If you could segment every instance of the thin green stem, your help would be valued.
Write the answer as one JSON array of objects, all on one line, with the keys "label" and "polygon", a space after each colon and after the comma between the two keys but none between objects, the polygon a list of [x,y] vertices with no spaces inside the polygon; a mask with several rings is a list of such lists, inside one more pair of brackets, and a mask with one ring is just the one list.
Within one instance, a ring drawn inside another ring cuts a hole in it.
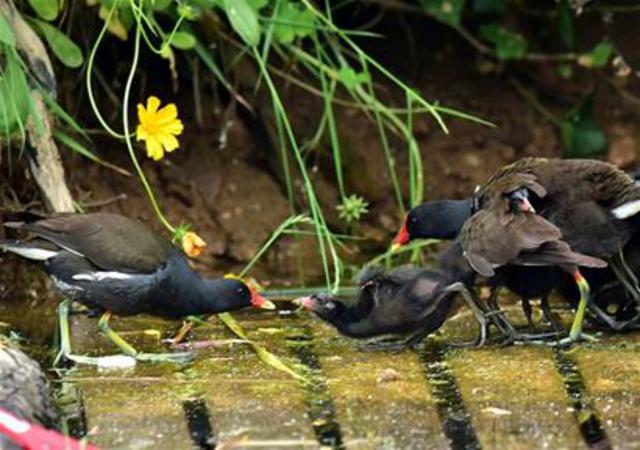
[{"label": "thin green stem", "polygon": [[260,249],[253,257],[249,263],[243,268],[239,275],[240,278],[244,277],[264,254],[282,235],[286,233],[289,228],[301,223],[313,223],[307,215],[297,215],[295,216],[291,216],[281,223],[279,227],[274,231],[270,237]]},{"label": "thin green stem", "polygon": [[115,0],[112,7],[104,21],[104,25],[95,42],[89,55],[87,67],[86,85],[89,101],[96,117],[103,128],[114,137],[118,139],[124,139],[126,136],[115,131],[111,128],[103,117],[95,100],[92,85],[92,76],[95,57],[98,49],[108,29],[110,21],[120,2],[120,0]]},{"label": "thin green stem", "polygon": [[136,29],[134,45],[134,54],[126,84],[123,99],[123,126],[126,145],[131,159],[137,173],[157,216],[160,221],[171,233],[175,233],[175,229],[166,219],[159,206],[152,189],[136,156],[131,139],[129,124],[129,99],[132,85],[138,63],[140,50],[140,43],[141,33],[139,25]]}]

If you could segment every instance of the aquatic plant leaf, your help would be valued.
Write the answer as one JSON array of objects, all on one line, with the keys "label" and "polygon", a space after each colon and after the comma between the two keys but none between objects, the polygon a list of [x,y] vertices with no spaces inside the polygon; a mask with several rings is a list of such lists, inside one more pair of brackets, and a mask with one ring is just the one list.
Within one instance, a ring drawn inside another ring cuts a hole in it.
[{"label": "aquatic plant leaf", "polygon": [[485,39],[494,45],[497,57],[502,60],[519,59],[525,55],[527,48],[527,42],[525,38],[519,34],[506,29],[497,23],[493,23],[480,26],[480,35]]},{"label": "aquatic plant leaf", "polygon": [[248,4],[246,0],[224,0],[224,9],[232,27],[247,45],[251,46],[255,46],[260,42],[261,29],[255,12]]},{"label": "aquatic plant leaf", "polygon": [[306,382],[310,381],[305,377],[290,367],[274,354],[270,352],[265,348],[250,340],[242,328],[229,313],[218,314],[218,318],[238,337],[248,342],[258,356],[264,363],[269,365],[280,371],[287,373],[297,379]]},{"label": "aquatic plant leaf", "polygon": [[35,23],[41,31],[54,54],[65,66],[72,68],[77,68],[81,66],[83,62],[83,57],[81,49],[67,36],[55,27],[45,22],[38,20],[33,20],[33,23]]},{"label": "aquatic plant leaf", "polygon": [[460,23],[462,11],[466,0],[420,0],[420,3],[424,11],[441,21],[451,25],[459,25]]},{"label": "aquatic plant leaf", "polygon": [[58,15],[59,11],[59,0],[29,0],[29,3],[39,17],[47,21],[51,21],[55,19]]}]

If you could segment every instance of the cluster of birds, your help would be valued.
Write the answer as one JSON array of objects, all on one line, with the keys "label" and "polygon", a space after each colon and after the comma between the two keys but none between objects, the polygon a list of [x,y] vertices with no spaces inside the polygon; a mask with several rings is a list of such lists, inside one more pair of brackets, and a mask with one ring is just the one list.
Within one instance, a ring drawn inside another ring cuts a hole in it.
[{"label": "cluster of birds", "polygon": [[[581,330],[585,317],[596,324],[615,330],[637,329],[640,292],[636,275],[640,262],[637,230],[640,219],[640,188],[630,175],[603,161],[526,158],[500,169],[468,199],[429,201],[411,210],[393,244],[398,247],[418,238],[451,239],[454,243],[439,256],[439,271],[406,266],[389,272],[376,267],[363,272],[357,297],[344,302],[328,294],[316,294],[298,301],[347,336],[368,337],[389,334],[410,336],[392,345],[414,346],[444,323],[460,293],[481,325],[476,345],[484,344],[490,323],[510,342],[552,339],[560,345],[591,338]],[[183,362],[193,356],[189,353],[148,354],[139,352],[109,328],[110,317],[145,313],[171,318],[219,313],[250,306],[273,309],[275,305],[238,279],[205,279],[192,270],[182,251],[138,221],[110,213],[42,215],[25,212],[6,214],[4,225],[11,239],[0,240],[0,248],[32,261],[46,271],[57,288],[68,298],[60,304],[62,356],[82,363],[88,360],[72,353],[65,324],[69,301],[77,301],[100,315],[99,328],[131,359]],[[551,333],[520,333],[500,311],[496,296],[501,285],[521,296],[528,321],[532,324],[530,299],[541,298],[543,313],[558,331]],[[560,336],[560,329],[549,310],[548,295],[555,288],[573,305],[577,305],[573,324],[567,336]],[[473,288],[479,278],[488,279],[493,290],[489,301],[480,300]]]},{"label": "cluster of birds", "polygon": [[[483,345],[490,324],[500,331],[503,342],[549,342],[555,345],[566,345],[576,341],[594,339],[581,330],[585,319],[597,327],[618,331],[639,329],[640,290],[636,276],[639,268],[640,186],[632,177],[610,164],[596,160],[525,158],[500,169],[469,198],[462,200],[442,200],[425,202],[409,212],[393,244],[397,247],[419,238],[453,240],[452,244],[439,255],[439,271],[406,266],[391,271],[375,268],[366,269],[359,279],[360,293],[353,299],[342,301],[329,294],[318,294],[299,299],[300,303],[347,336],[363,338],[389,334],[410,336],[406,339],[377,344],[386,347],[416,346],[426,336],[441,327],[451,312],[458,294],[462,295],[480,325],[480,332],[473,345]],[[531,332],[519,332],[503,314],[497,302],[499,288],[504,286],[520,297]],[[554,289],[576,310],[571,330],[565,333],[550,311],[548,297]],[[552,332],[538,333],[533,322],[530,299],[540,298],[544,318],[554,327]],[[479,279],[487,280],[492,290],[488,301],[481,300],[473,288]]]},{"label": "cluster of birds", "polygon": [[[378,267],[368,268],[360,275],[358,295],[345,301],[323,292],[297,301],[347,336],[362,338],[393,334],[403,339],[374,344],[385,348],[415,346],[444,323],[451,314],[455,300],[460,294],[481,326],[475,345],[484,344],[490,324],[497,328],[505,342],[542,341],[560,345],[592,338],[581,330],[584,319],[599,327],[617,331],[640,329],[640,289],[636,275],[640,269],[640,187],[632,177],[608,163],[593,160],[568,160],[526,158],[500,169],[468,199],[429,201],[411,210],[393,243],[397,248],[421,237],[454,241],[439,257],[438,271],[406,266],[388,271]],[[147,354],[137,351],[109,327],[110,317],[145,313],[170,318],[219,313],[247,307],[274,309],[274,305],[240,279],[205,279],[192,270],[182,251],[138,221],[110,213],[42,215],[21,212],[4,214],[8,238],[0,241],[0,248],[35,263],[44,270],[66,298],[60,305],[61,356],[80,363],[99,363],[99,359],[72,354],[67,319],[70,301],[77,301],[100,316],[99,329],[117,345],[128,359],[181,362],[192,358],[190,353]],[[11,448],[2,435],[24,448],[40,448],[45,441],[49,448],[80,448],[78,443],[32,423],[51,427],[56,419],[45,378],[38,365],[18,350],[0,341],[0,447]],[[504,316],[497,302],[498,289],[505,286],[520,297],[530,330],[522,333]],[[551,313],[547,297],[555,289],[577,310],[569,333],[564,332]],[[544,317],[553,326],[553,332],[541,333],[534,328],[530,299],[540,298]],[[479,279],[487,280],[493,291],[486,302],[479,297],[474,288]]]}]

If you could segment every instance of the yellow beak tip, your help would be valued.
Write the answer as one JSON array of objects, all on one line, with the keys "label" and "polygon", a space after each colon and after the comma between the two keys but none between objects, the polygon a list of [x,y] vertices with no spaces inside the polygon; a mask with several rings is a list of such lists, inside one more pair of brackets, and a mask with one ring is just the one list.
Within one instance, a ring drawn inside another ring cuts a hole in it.
[{"label": "yellow beak tip", "polygon": [[268,300],[264,300],[266,301],[260,306],[261,309],[270,310],[274,310],[276,309],[276,305],[272,302]]}]

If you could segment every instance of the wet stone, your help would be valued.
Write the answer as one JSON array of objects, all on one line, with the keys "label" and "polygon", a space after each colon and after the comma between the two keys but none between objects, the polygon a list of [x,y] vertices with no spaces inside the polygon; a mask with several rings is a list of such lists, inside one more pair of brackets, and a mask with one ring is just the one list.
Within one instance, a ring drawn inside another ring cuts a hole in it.
[{"label": "wet stone", "polygon": [[441,427],[434,400],[426,383],[418,357],[414,352],[360,351],[355,340],[339,336],[334,330],[320,323],[314,323],[312,327],[316,351],[337,411],[337,417],[346,447],[356,449],[389,448],[417,449],[422,448],[449,448]]},{"label": "wet stone", "polygon": [[562,380],[556,369],[550,349],[527,347],[496,348],[489,349],[453,351],[448,354],[447,359],[456,378],[465,404],[472,417],[472,424],[483,447],[500,449],[579,448],[584,444],[572,413],[569,409]]},{"label": "wet stone", "polygon": [[[586,386],[590,392],[601,422],[614,449],[640,449],[640,412],[637,406],[640,402],[640,379],[638,375],[640,368],[640,353],[637,348],[628,347],[604,338],[597,349],[587,347],[576,350],[573,355],[579,366],[584,378]],[[633,335],[626,335],[627,343],[631,336],[637,338],[637,332]]]}]

